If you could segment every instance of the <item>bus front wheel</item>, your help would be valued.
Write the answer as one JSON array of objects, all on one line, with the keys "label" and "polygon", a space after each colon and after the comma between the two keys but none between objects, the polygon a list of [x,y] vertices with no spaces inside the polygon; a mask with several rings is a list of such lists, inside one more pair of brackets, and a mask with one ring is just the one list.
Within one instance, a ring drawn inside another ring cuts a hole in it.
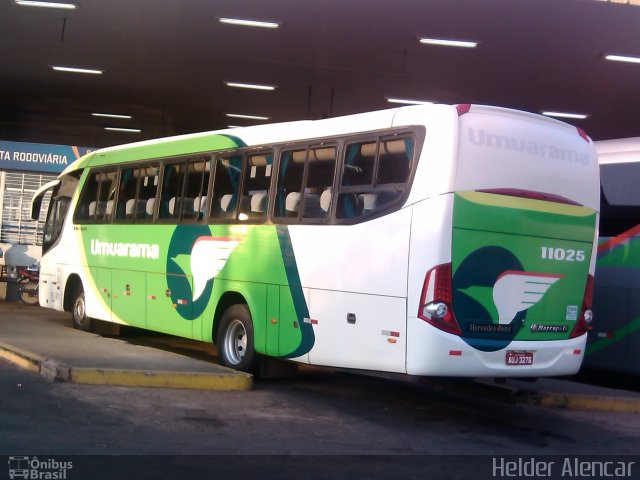
[{"label": "bus front wheel", "polygon": [[91,331],[93,327],[93,323],[91,318],[86,315],[86,305],[84,292],[82,287],[78,287],[75,292],[73,298],[72,313],[73,327],[83,331]]},{"label": "bus front wheel", "polygon": [[247,305],[241,304],[235,304],[228,308],[221,317],[217,337],[217,342],[218,354],[222,363],[226,366],[234,369],[251,373],[255,372],[258,358],[254,348],[254,343],[253,326],[250,313]]}]

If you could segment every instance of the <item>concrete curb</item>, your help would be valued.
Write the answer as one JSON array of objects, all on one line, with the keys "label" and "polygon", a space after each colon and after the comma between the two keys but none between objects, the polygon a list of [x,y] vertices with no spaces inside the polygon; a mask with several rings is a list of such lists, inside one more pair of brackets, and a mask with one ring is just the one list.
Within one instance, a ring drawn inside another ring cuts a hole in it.
[{"label": "concrete curb", "polygon": [[[539,391],[536,390],[505,385],[492,385],[493,388],[502,392],[501,396],[512,403],[521,404],[536,405],[551,408],[574,410],[607,411],[629,413],[640,413],[640,396],[636,398],[619,396],[621,397],[601,395]],[[489,384],[481,383],[484,389],[488,389]]]},{"label": "concrete curb", "polygon": [[572,410],[594,410],[629,413],[640,413],[640,399],[621,397],[597,396],[592,395],[553,393],[541,392],[537,394],[537,404],[546,407],[560,408]]},{"label": "concrete curb", "polygon": [[0,341],[0,357],[5,359],[22,368],[39,373],[51,382],[55,381],[82,384],[141,387],[149,387],[227,391],[246,391],[252,388],[253,378],[250,374],[229,370],[229,373],[213,373],[112,369],[77,367],[71,367],[59,362],[5,343]]},{"label": "concrete curb", "polygon": [[174,372],[166,371],[149,371],[89,368],[72,368],[70,374],[70,381],[74,383],[98,385],[130,386],[145,387],[176,388],[227,391],[243,391],[252,389],[252,376],[243,372],[231,373]]}]

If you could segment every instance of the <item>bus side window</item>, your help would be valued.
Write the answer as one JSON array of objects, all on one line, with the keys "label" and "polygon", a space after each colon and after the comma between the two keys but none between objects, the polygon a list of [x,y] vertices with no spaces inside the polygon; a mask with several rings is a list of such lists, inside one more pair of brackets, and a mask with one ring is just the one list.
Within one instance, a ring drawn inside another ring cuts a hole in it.
[{"label": "bus side window", "polygon": [[149,165],[147,166],[142,166],[140,170],[140,178],[138,186],[138,194],[135,201],[134,217],[136,222],[146,222],[153,218],[155,203],[159,182],[160,165]]},{"label": "bus side window", "polygon": [[118,180],[118,172],[114,170],[115,171],[103,171],[98,174],[99,188],[98,198],[94,207],[90,206],[90,214],[95,212],[95,218],[98,223],[106,223],[110,222],[114,207],[113,209],[116,196],[116,191]]},{"label": "bus side window", "polygon": [[248,156],[244,175],[244,179],[238,219],[241,221],[261,221],[266,218],[273,161],[273,155],[270,153],[262,153]]},{"label": "bus side window", "polygon": [[308,156],[306,182],[304,190],[302,209],[302,218],[326,218],[330,215],[331,195],[331,190],[334,178],[336,159],[336,147],[322,147],[311,149]]},{"label": "bus side window", "polygon": [[413,154],[413,139],[409,137],[400,138],[394,137],[382,138],[376,141],[370,141],[348,144],[346,150],[339,194],[336,207],[336,219],[352,219],[359,216],[377,212],[388,207],[401,197],[406,188],[410,173]]},{"label": "bus side window", "polygon": [[274,217],[279,218],[293,218],[297,219],[299,214],[300,192],[302,189],[302,184],[304,172],[304,163],[306,155],[306,150],[291,150],[282,152],[280,158],[279,171],[275,198],[274,213]]},{"label": "bus side window", "polygon": [[185,164],[181,163],[165,164],[161,192],[161,199],[158,217],[160,219],[173,219],[177,221],[180,217],[182,201],[182,193],[183,189]]},{"label": "bus side window", "polygon": [[86,221],[95,219],[95,215],[97,202],[98,192],[100,184],[98,179],[99,173],[90,173],[87,178],[84,186],[76,209],[75,216],[75,221]]},{"label": "bus side window", "polygon": [[139,173],[137,166],[136,168],[121,169],[121,175],[115,215],[116,221],[127,220],[133,219],[135,207],[137,184]]},{"label": "bus side window", "polygon": [[210,210],[210,217],[217,219],[235,220],[236,211],[240,182],[242,171],[242,156],[235,156],[227,158],[218,158],[215,162],[215,170],[211,201],[209,202]]},{"label": "bus side window", "polygon": [[379,163],[376,181],[376,185],[406,183],[408,180],[411,168],[411,162],[413,155],[413,138],[405,138],[394,140],[384,141],[380,143]]},{"label": "bus side window", "polygon": [[371,142],[367,143],[357,143],[348,145],[346,151],[342,175],[342,186],[371,185],[373,178],[375,156],[376,142]]},{"label": "bus side window", "polygon": [[182,219],[197,220],[204,218],[204,208],[206,200],[206,196],[209,180],[209,169],[210,163],[204,158],[193,162],[189,162],[187,166],[185,192],[181,207],[182,209]]}]

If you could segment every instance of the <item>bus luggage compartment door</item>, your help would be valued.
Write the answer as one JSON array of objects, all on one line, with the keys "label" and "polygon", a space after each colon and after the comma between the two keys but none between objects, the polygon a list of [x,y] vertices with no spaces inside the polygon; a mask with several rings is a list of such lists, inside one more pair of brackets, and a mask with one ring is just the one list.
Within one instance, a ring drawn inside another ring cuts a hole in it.
[{"label": "bus luggage compartment door", "polygon": [[345,292],[310,289],[309,297],[310,315],[315,337],[315,343],[309,354],[310,364],[350,368],[358,368],[402,373],[406,372],[405,360],[406,344],[406,298],[393,297]]}]

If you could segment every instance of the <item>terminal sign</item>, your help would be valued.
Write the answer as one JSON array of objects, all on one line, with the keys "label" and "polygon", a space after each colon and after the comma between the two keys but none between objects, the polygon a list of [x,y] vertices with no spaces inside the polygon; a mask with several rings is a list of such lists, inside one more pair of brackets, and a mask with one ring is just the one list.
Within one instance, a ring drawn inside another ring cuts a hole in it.
[{"label": "terminal sign", "polygon": [[62,172],[70,163],[95,149],[85,147],[32,143],[0,141],[0,170],[22,170],[57,173]]}]

